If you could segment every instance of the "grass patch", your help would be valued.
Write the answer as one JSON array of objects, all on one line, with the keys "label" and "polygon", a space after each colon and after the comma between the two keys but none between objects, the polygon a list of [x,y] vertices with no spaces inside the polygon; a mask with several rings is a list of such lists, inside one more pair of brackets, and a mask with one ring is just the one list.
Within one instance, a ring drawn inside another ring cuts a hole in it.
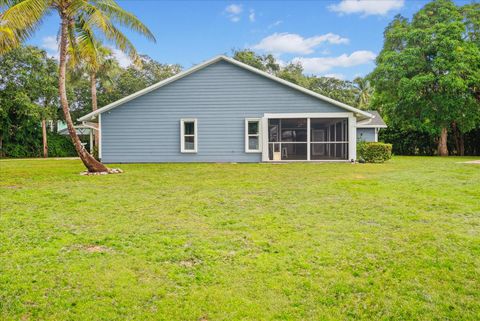
[{"label": "grass patch", "polygon": [[480,314],[480,165],[459,163],[475,158],[396,157],[384,164],[168,164],[123,164],[124,175],[79,176],[82,166],[78,160],[0,160],[0,320],[143,320],[331,320],[348,319],[371,320],[479,320]]}]

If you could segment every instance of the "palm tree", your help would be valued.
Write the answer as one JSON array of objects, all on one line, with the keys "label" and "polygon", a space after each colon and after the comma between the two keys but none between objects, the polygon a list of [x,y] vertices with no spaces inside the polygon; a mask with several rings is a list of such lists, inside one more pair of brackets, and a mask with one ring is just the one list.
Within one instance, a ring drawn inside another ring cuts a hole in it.
[{"label": "palm tree", "polygon": [[361,109],[366,109],[369,107],[372,95],[373,95],[373,87],[371,87],[370,82],[367,78],[358,77],[353,80],[353,82],[356,86],[358,91],[357,96],[357,107]]},{"label": "palm tree", "polygon": [[[69,46],[69,66],[73,69],[82,77],[86,74],[89,79],[90,85],[92,112],[98,109],[97,98],[97,74],[100,73],[108,76],[110,70],[115,67],[115,61],[111,50],[103,45],[97,40],[88,34],[84,33],[82,29],[78,30],[79,37],[78,35],[75,44]],[[98,133],[96,129],[94,132],[94,145],[98,147]],[[134,50],[130,55],[137,55]]]},{"label": "palm tree", "polygon": [[56,11],[60,17],[59,44],[59,91],[60,101],[69,133],[79,156],[89,172],[103,172],[108,170],[105,166],[88,153],[81,143],[76,132],[70,113],[66,90],[66,79],[68,50],[69,46],[75,47],[78,41],[83,39],[81,35],[76,32],[75,23],[81,24],[83,30],[91,35],[91,39],[95,39],[95,35],[101,35],[114,44],[121,50],[128,53],[135,52],[134,46],[116,25],[121,25],[129,28],[145,36],[150,40],[155,41],[154,37],[147,27],[132,14],[124,10],[113,0],[0,0],[0,8],[7,8],[0,15],[0,54],[14,48],[33,35],[46,15]]}]

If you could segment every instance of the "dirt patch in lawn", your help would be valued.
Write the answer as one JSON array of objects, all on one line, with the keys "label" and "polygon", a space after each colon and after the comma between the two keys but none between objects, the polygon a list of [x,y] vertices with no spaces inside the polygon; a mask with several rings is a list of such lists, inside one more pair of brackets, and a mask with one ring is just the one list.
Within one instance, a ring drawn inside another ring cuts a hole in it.
[{"label": "dirt patch in lawn", "polygon": [[95,245],[93,246],[88,246],[84,247],[84,250],[91,253],[102,253],[109,252],[112,250],[104,246],[99,246]]},{"label": "dirt patch in lawn", "polygon": [[187,268],[191,268],[202,263],[203,262],[199,259],[197,258],[188,258],[190,259],[179,261],[180,265]]},{"label": "dirt patch in lawn", "polygon": [[76,244],[65,249],[68,251],[74,250],[81,251],[91,253],[106,253],[113,252],[113,249],[110,248],[105,246],[99,245],[84,245]]},{"label": "dirt patch in lawn", "polygon": [[10,186],[4,186],[4,188],[9,189],[20,189],[21,187],[22,186],[12,185]]},{"label": "dirt patch in lawn", "polygon": [[468,164],[476,164],[480,165],[480,160],[476,160],[472,161],[463,162],[461,163]]}]

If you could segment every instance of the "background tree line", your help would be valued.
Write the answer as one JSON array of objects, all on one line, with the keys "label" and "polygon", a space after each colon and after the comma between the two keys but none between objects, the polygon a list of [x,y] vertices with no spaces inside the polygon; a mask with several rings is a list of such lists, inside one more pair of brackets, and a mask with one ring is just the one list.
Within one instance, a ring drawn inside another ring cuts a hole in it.
[{"label": "background tree line", "polygon": [[[434,0],[417,12],[411,20],[398,16],[388,25],[384,33],[384,47],[377,58],[375,70],[364,78],[357,78],[351,81],[305,74],[300,64],[280,65],[273,55],[260,55],[251,50],[235,50],[232,54],[234,58],[254,67],[329,97],[364,110],[369,109],[378,110],[386,120],[389,128],[380,132],[380,140],[393,144],[394,153],[406,155],[444,155],[448,154],[467,155],[480,155],[480,4],[474,3],[459,7],[449,0]],[[23,46],[0,56],[0,132],[1,156],[16,157],[40,156],[42,152],[42,120],[63,120],[57,89],[58,77],[58,62],[37,47]],[[159,63],[147,56],[135,56],[134,63],[125,68],[121,67],[109,49],[95,50],[95,64],[72,63],[66,81],[67,94],[73,119],[126,96],[180,72],[182,66]],[[64,156],[75,152],[66,139],[49,132],[50,156]],[[77,59],[89,59],[87,49],[83,57],[77,55]]]},{"label": "background tree line", "polygon": [[[42,157],[42,121],[46,121],[47,126],[51,120],[54,124],[53,133],[49,128],[47,132],[48,138],[49,156],[75,156],[75,151],[69,137],[56,134],[56,122],[65,120],[58,100],[58,61],[48,56],[44,50],[33,46],[22,46],[0,56],[0,152],[2,157]],[[103,106],[169,77],[181,71],[181,67],[177,65],[160,64],[146,55],[139,56],[139,61],[125,68],[121,67],[111,52],[107,49],[95,81],[95,85],[98,105]],[[91,81],[87,67],[74,68],[67,78],[67,95],[70,102],[71,113],[73,120],[92,111]]]}]

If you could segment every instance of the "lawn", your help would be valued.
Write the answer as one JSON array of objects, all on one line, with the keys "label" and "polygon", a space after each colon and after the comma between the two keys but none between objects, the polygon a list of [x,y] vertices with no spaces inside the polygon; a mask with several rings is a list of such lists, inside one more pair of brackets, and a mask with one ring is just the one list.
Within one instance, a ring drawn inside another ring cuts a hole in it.
[{"label": "lawn", "polygon": [[385,164],[148,164],[122,164],[125,174],[100,176],[79,176],[82,166],[78,160],[5,160],[0,162],[0,320],[345,320],[480,320],[480,166],[460,163],[474,158],[396,157]]}]

